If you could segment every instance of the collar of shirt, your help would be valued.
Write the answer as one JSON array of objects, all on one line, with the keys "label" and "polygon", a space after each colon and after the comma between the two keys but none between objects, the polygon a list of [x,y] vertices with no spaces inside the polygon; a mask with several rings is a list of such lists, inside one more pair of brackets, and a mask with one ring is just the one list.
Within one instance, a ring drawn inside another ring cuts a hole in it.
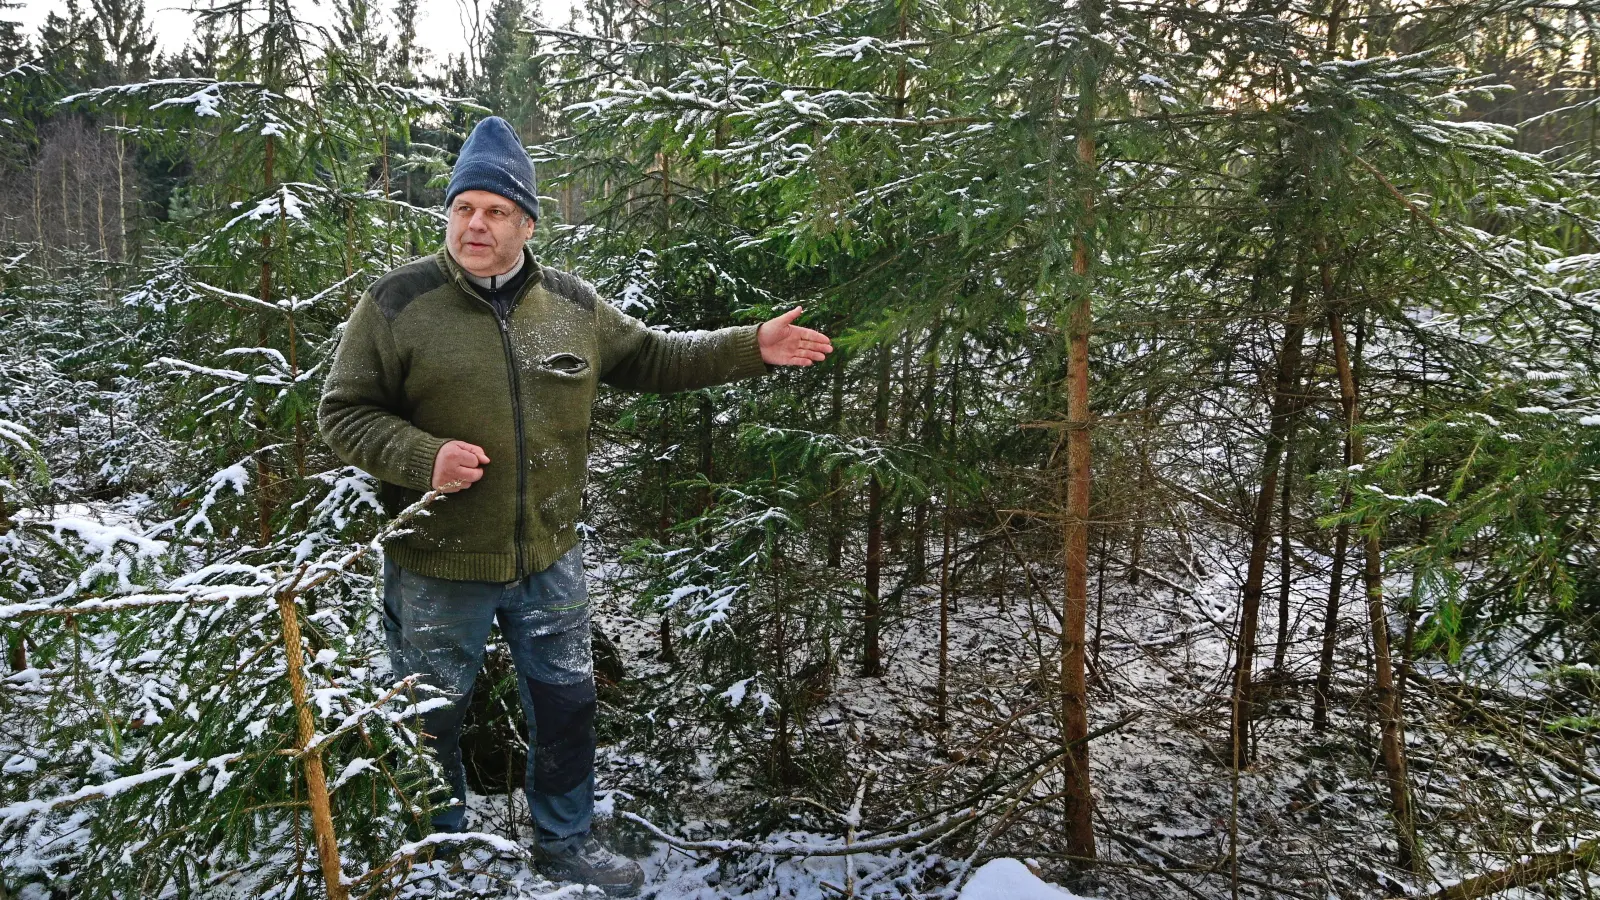
[{"label": "collar of shirt", "polygon": [[497,290],[520,272],[526,263],[524,258],[525,254],[519,253],[516,262],[510,270],[496,275],[484,277],[477,276],[463,270],[463,273],[470,282],[480,288],[492,291]]}]

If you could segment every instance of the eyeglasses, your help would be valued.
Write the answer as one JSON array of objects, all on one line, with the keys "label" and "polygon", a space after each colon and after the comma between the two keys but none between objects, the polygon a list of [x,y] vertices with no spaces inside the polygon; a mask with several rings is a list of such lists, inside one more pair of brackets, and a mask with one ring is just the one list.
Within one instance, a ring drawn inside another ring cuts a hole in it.
[{"label": "eyeglasses", "polygon": [[453,205],[450,212],[452,217],[465,222],[471,220],[476,212],[481,209],[488,221],[497,224],[508,222],[516,215],[517,211],[510,207],[495,205],[497,206],[475,207],[469,203],[462,202]]}]

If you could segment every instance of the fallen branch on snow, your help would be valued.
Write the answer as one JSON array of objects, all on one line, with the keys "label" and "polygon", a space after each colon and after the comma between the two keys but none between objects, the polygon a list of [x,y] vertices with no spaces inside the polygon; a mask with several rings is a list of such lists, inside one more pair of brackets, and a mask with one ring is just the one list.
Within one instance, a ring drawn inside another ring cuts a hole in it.
[{"label": "fallen branch on snow", "polygon": [[1528,856],[1504,868],[1467,879],[1424,897],[1423,900],[1471,900],[1549,880],[1579,869],[1592,870],[1600,863],[1600,839],[1592,839],[1570,850]]}]

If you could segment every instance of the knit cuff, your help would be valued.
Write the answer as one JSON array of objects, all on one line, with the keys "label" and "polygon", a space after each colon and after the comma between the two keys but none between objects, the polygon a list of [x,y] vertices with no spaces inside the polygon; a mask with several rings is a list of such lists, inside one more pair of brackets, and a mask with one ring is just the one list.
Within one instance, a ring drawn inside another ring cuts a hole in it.
[{"label": "knit cuff", "polygon": [[412,448],[405,466],[404,474],[407,480],[402,486],[417,491],[426,492],[432,489],[432,475],[439,450],[448,440],[426,435],[416,441]]},{"label": "knit cuff", "polygon": [[729,381],[770,374],[776,371],[777,367],[768,365],[762,360],[758,336],[759,324],[750,326],[738,326],[732,329],[735,333],[732,340],[734,366],[727,379]]}]

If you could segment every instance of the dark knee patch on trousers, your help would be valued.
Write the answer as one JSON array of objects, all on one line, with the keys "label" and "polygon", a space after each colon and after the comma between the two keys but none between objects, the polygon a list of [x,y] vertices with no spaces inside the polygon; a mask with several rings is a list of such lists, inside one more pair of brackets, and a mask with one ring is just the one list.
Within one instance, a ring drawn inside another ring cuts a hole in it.
[{"label": "dark knee patch on trousers", "polygon": [[594,724],[596,709],[596,690],[592,679],[571,685],[551,684],[528,679],[527,684],[535,715],[534,729],[536,733],[534,787],[537,792],[547,794],[563,794],[582,784],[591,773],[596,744]]}]

